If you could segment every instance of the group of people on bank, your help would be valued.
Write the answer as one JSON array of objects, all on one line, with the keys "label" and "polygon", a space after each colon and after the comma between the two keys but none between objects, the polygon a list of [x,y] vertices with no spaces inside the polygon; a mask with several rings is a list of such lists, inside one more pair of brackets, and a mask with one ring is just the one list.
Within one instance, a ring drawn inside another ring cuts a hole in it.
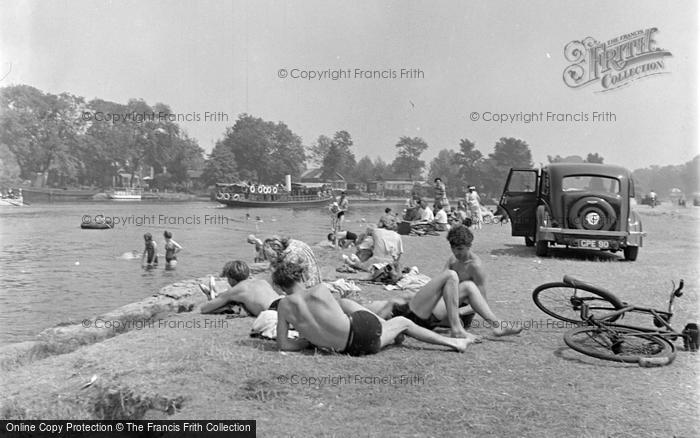
[{"label": "group of people on bank", "polygon": [[[303,242],[293,239],[271,238],[261,242],[261,251],[272,269],[271,282],[261,279],[251,278],[249,266],[241,260],[226,263],[222,272],[230,287],[220,294],[212,278],[208,285],[199,284],[208,301],[201,308],[202,313],[223,313],[232,305],[241,306],[250,314],[256,316],[266,311],[276,311],[276,343],[281,350],[294,351],[315,347],[351,355],[374,354],[389,344],[400,344],[406,336],[431,344],[444,346],[459,352],[465,351],[469,344],[482,341],[467,330],[475,313],[490,322],[495,336],[516,335],[520,330],[502,326],[486,300],[486,279],[481,260],[471,249],[474,236],[471,230],[463,225],[456,225],[446,234],[453,255],[446,262],[443,270],[415,293],[363,305],[347,298],[336,299],[321,279],[319,266],[311,248]],[[386,229],[370,228],[362,237],[358,236],[355,256],[360,260],[369,260],[376,256],[381,256],[397,262],[403,250],[399,234]],[[450,332],[448,337],[433,330],[442,326]],[[298,333],[298,338],[290,337],[289,333]],[[377,254],[384,248],[387,254]],[[278,294],[273,285],[283,292]]]}]

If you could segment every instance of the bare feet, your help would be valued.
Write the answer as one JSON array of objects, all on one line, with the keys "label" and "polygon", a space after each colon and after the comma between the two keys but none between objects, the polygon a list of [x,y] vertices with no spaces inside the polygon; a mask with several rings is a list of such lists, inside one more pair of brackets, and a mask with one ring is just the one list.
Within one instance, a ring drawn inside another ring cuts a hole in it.
[{"label": "bare feet", "polygon": [[465,330],[461,326],[457,329],[450,329],[451,337],[456,338],[468,338],[472,336],[473,336]]},{"label": "bare feet", "polygon": [[499,337],[514,335],[519,334],[523,329],[523,327],[509,327],[504,323],[502,322],[497,325],[499,326],[494,327],[493,332],[494,336]]},{"label": "bare feet", "polygon": [[473,343],[481,343],[481,338],[477,336],[471,334],[466,338],[462,338],[454,339],[454,343],[455,343],[454,347],[458,352],[462,353],[466,351],[468,346]]}]

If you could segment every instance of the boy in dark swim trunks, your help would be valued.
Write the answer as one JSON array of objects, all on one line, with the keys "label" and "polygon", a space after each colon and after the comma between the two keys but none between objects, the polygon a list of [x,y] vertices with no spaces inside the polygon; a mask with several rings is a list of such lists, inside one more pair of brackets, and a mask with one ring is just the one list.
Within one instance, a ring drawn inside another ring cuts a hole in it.
[{"label": "boy in dark swim trunks", "polygon": [[[277,334],[277,343],[280,350],[291,351],[299,351],[312,345],[355,356],[377,353],[384,347],[401,339],[400,335],[404,334],[427,343],[446,346],[463,353],[474,339],[460,339],[448,338],[421,327],[405,318],[400,317],[385,321],[356,302],[344,299],[338,302],[323,283],[306,289],[303,283],[303,267],[291,261],[285,261],[276,266],[272,276],[274,282],[289,294],[280,304],[278,311]],[[302,337],[296,339],[288,339],[287,333],[292,324]]]},{"label": "boy in dark swim trunks", "polygon": [[380,315],[385,317],[400,316],[406,317],[420,326],[431,329],[440,326],[446,326],[450,328],[453,336],[458,337],[470,336],[463,326],[463,320],[471,320],[467,317],[475,312],[491,323],[495,337],[521,333],[522,328],[510,328],[500,323],[498,318],[491,309],[486,300],[486,281],[481,259],[470,250],[474,236],[470,229],[462,225],[457,225],[448,232],[447,236],[453,255],[448,259],[443,272],[435,276],[410,299],[395,299],[388,301],[380,301],[373,303],[372,308]]},{"label": "boy in dark swim trunks", "polygon": [[209,301],[201,307],[201,313],[208,314],[224,313],[233,305],[242,306],[249,314],[256,316],[265,310],[277,310],[278,305],[283,296],[278,294],[266,280],[249,278],[250,272],[248,265],[241,261],[232,261],[225,264],[221,276],[226,278],[231,288],[218,295],[212,280],[209,286],[200,283],[199,287],[207,297]]}]

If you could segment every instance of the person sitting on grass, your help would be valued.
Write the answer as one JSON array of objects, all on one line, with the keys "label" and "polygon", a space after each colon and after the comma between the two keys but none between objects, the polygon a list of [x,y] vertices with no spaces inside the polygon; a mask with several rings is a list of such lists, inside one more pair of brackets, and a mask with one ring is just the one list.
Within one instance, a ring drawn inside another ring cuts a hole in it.
[{"label": "person sitting on grass", "polygon": [[357,237],[356,242],[356,254],[349,256],[343,255],[344,263],[356,269],[365,271],[369,271],[372,265],[379,264],[393,263],[398,269],[398,264],[403,253],[403,244],[400,235],[394,231],[377,228],[370,226],[365,233]]},{"label": "person sitting on grass", "polygon": [[357,244],[356,243],[358,235],[349,231],[339,231],[337,232],[332,232],[327,235],[328,241],[335,247],[347,248],[351,245]]},{"label": "person sitting on grass", "polygon": [[[417,325],[408,319],[399,317],[386,321],[354,301],[343,299],[337,302],[327,287],[321,284],[307,289],[304,285],[304,268],[288,259],[277,264],[272,274],[273,282],[289,295],[281,301],[278,309],[277,332],[277,345],[281,351],[298,351],[313,346],[355,356],[375,354],[388,345],[402,342],[404,335],[432,344],[445,346],[463,353],[470,343],[476,342],[475,338],[458,339],[445,337]],[[297,339],[288,339],[290,324],[301,336]]]},{"label": "person sitting on grass", "polygon": [[300,260],[303,264],[306,270],[304,276],[307,287],[322,283],[321,274],[318,262],[311,248],[304,242],[294,239],[274,236],[265,240],[263,244],[263,249],[266,259],[270,261],[271,268],[275,270],[275,265],[285,259],[290,257],[296,260]]},{"label": "person sitting on grass", "polygon": [[493,326],[493,335],[498,336],[514,335],[521,332],[522,328],[510,328],[503,325],[491,309],[486,300],[486,278],[481,259],[470,249],[475,236],[467,226],[457,225],[448,232],[447,237],[453,254],[448,260],[443,271],[428,282],[411,299],[397,298],[387,301],[376,301],[370,307],[382,317],[403,316],[423,327],[430,329],[445,325],[450,328],[452,336],[463,337],[468,335],[465,329],[470,326],[474,311]]},{"label": "person sitting on grass", "polygon": [[436,231],[446,231],[450,229],[450,226],[448,222],[448,217],[443,205],[438,202],[435,206],[435,212],[434,218],[433,225]]},{"label": "person sitting on grass", "polygon": [[227,313],[232,306],[237,305],[243,307],[245,311],[255,317],[265,310],[276,310],[280,301],[284,296],[277,293],[267,281],[259,279],[250,278],[250,271],[248,266],[245,262],[236,260],[226,263],[221,276],[226,278],[231,287],[226,292],[217,293],[212,276],[208,286],[199,283],[200,290],[207,296],[209,301],[201,307],[201,314],[214,314]]},{"label": "person sitting on grass", "polygon": [[396,231],[398,227],[398,220],[396,215],[392,214],[392,209],[388,207],[385,210],[385,214],[381,217],[378,223],[378,228],[384,228],[392,231]]}]

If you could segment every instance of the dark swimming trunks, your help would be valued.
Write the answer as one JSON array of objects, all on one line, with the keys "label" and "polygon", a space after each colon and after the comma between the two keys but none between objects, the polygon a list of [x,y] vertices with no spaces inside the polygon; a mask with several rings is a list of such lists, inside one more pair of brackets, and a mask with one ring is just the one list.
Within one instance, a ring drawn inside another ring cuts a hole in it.
[{"label": "dark swimming trunks", "polygon": [[381,350],[381,342],[382,326],[377,316],[368,311],[360,310],[348,316],[350,323],[350,328],[347,343],[343,353],[353,356],[358,356],[370,354],[375,354]]},{"label": "dark swimming trunks", "polygon": [[268,310],[272,310],[277,311],[280,302],[283,297],[281,297],[276,299],[269,305]]},{"label": "dark swimming trunks", "polygon": [[356,234],[349,231],[346,231],[346,235],[345,240],[356,242],[358,236]]},{"label": "dark swimming trunks", "polygon": [[402,316],[410,320],[419,326],[432,330],[440,325],[440,320],[438,319],[431,313],[430,317],[426,319],[417,316],[410,308],[409,303],[403,304],[394,304],[392,308],[392,317]]}]

